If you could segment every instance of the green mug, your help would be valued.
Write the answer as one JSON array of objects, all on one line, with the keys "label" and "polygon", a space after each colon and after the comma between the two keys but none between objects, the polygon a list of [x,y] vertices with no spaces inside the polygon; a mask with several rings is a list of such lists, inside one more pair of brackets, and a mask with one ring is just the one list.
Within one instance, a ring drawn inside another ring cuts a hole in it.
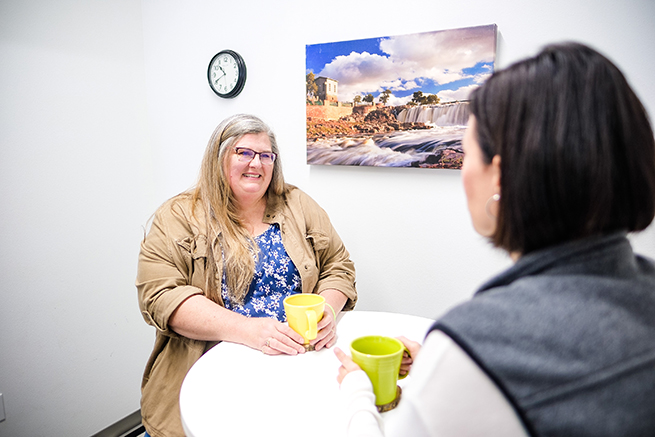
[{"label": "green mug", "polygon": [[397,394],[397,379],[403,379],[406,375],[399,375],[402,358],[406,348],[400,340],[390,337],[373,335],[358,338],[352,341],[350,347],[353,361],[365,371],[372,383],[378,407],[390,404],[396,400]]}]

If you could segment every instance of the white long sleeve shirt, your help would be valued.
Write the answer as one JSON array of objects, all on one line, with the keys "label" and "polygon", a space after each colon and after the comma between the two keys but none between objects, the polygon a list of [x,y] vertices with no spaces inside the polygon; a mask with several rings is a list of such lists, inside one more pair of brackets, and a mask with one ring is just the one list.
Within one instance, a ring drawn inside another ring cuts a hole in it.
[{"label": "white long sleeve shirt", "polygon": [[510,403],[489,377],[479,367],[452,339],[440,331],[433,331],[427,338],[411,370],[411,380],[404,386],[400,403],[392,415],[385,419],[378,413],[374,403],[375,399],[370,382],[364,371],[352,372],[345,377],[341,385],[341,393],[345,400],[347,419],[347,437],[398,437],[410,435],[414,437],[473,436],[498,437],[524,437],[528,435]]}]

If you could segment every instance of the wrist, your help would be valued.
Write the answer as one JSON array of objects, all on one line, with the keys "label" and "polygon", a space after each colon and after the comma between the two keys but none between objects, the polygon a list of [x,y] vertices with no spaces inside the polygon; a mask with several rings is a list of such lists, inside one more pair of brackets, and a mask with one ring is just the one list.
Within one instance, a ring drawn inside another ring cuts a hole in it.
[{"label": "wrist", "polygon": [[329,308],[330,309],[333,316],[333,319],[336,323],[336,313],[333,307],[327,302],[325,302],[325,306]]}]

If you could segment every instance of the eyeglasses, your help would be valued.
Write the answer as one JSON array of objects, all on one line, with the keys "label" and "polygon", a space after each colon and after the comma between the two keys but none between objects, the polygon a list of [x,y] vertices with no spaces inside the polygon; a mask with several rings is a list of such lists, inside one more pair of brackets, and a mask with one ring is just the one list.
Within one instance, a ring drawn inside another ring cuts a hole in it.
[{"label": "eyeglasses", "polygon": [[277,157],[277,154],[273,152],[256,152],[248,148],[236,147],[235,152],[238,156],[239,161],[244,162],[249,162],[253,160],[256,155],[259,155],[260,162],[265,165],[272,165]]}]

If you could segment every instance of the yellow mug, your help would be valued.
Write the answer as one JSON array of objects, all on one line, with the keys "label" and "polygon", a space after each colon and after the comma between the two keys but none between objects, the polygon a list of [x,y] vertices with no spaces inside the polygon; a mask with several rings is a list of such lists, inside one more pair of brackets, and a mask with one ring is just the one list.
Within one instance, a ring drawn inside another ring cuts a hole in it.
[{"label": "yellow mug", "polygon": [[376,399],[376,405],[380,411],[387,411],[395,407],[399,399],[400,390],[397,386],[397,380],[408,376],[399,374],[403,353],[407,350],[402,342],[395,338],[376,335],[370,335],[355,339],[351,343],[351,353],[353,361],[363,369],[371,381]]},{"label": "yellow mug", "polygon": [[325,299],[321,296],[317,294],[301,294],[288,295],[283,302],[288,323],[291,328],[303,337],[306,351],[313,350],[313,346],[309,345],[310,341],[317,337],[317,323],[323,318],[325,303]]}]

